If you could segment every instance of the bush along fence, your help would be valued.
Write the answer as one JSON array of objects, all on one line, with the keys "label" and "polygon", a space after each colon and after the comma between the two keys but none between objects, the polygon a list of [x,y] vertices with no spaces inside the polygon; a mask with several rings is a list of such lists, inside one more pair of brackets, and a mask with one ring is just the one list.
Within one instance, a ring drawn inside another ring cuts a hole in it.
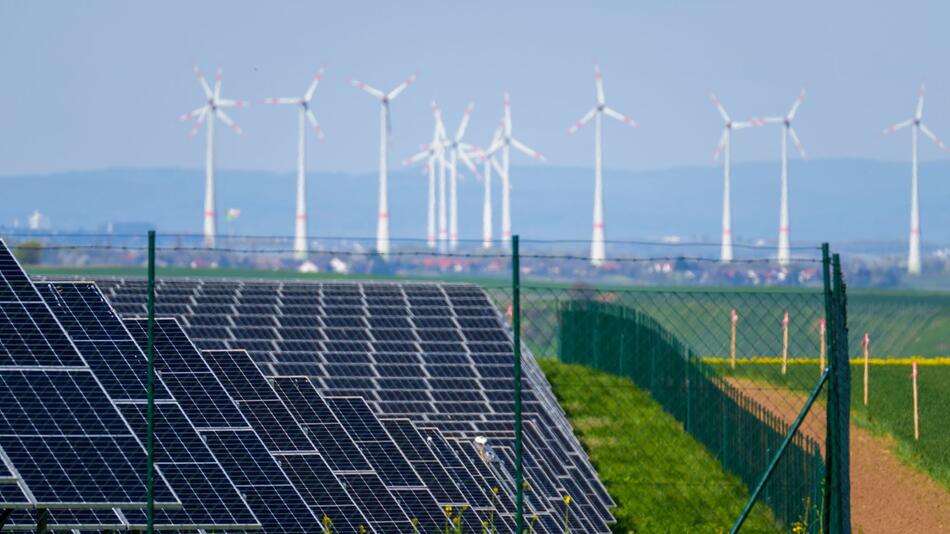
[{"label": "bush along fence", "polygon": [[[849,367],[847,357],[846,296],[837,255],[831,260],[826,251],[824,265],[828,273],[825,294],[825,316],[831,332],[827,339],[830,364],[794,423],[744,392],[714,366],[704,363],[695,352],[655,318],[627,302],[620,304],[582,297],[559,303],[557,353],[565,363],[580,364],[630,379],[640,389],[647,392],[668,413],[727,470],[737,476],[753,493],[749,508],[756,501],[767,505],[780,525],[798,532],[850,533],[848,458]],[[828,434],[821,439],[797,430],[824,385]],[[734,529],[741,526],[746,510]]]}]

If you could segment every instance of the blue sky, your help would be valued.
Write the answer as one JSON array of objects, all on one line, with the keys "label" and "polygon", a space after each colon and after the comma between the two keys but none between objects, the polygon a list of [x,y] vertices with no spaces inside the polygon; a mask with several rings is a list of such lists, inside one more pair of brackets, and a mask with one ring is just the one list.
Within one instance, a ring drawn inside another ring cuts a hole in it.
[{"label": "blue sky", "polygon": [[[195,59],[211,74],[217,65],[224,67],[224,96],[251,99],[255,106],[232,113],[247,133],[240,138],[220,128],[217,162],[221,168],[287,171],[295,165],[295,120],[292,109],[261,106],[262,97],[299,94],[322,62],[329,66],[313,105],[328,135],[326,143],[309,143],[309,166],[312,171],[372,172],[377,161],[377,103],[345,83],[349,76],[383,87],[391,87],[416,70],[419,80],[393,104],[394,165],[432,135],[428,101],[438,99],[453,130],[468,99],[477,102],[469,139],[486,144],[500,115],[503,90],[513,94],[515,136],[548,155],[552,165],[591,166],[592,131],[569,137],[565,129],[593,104],[592,61],[597,58],[604,70],[608,103],[642,123],[635,131],[614,122],[605,130],[607,167],[635,170],[713,164],[710,158],[722,124],[706,95],[714,89],[735,118],[784,112],[803,85],[809,90],[796,125],[811,158],[856,157],[901,160],[909,158],[909,134],[887,139],[880,129],[912,114],[918,83],[926,78],[929,91],[924,120],[940,135],[950,138],[950,71],[945,60],[950,50],[950,4],[945,2],[771,1],[723,2],[689,1],[585,2],[161,2],[16,2],[0,1],[0,103],[0,175],[123,167],[201,167],[205,141],[187,136],[189,126],[176,122],[176,116],[201,104],[202,96],[189,68]],[[734,153],[737,160],[770,160],[778,156],[779,131],[773,128],[737,134]],[[922,145],[922,159],[947,158],[929,143]]]}]

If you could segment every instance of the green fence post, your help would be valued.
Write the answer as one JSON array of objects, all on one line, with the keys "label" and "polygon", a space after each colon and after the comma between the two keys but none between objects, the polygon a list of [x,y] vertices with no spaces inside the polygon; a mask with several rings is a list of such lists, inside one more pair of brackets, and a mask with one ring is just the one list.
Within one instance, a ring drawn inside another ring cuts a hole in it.
[{"label": "green fence post", "polygon": [[846,304],[847,300],[845,287],[838,253],[832,256],[833,283],[834,323],[832,350],[830,360],[832,368],[831,390],[833,397],[828,402],[829,424],[831,420],[831,414],[834,413],[833,426],[828,426],[834,443],[833,451],[835,457],[831,466],[829,492],[831,502],[829,517],[829,534],[851,534],[850,513],[850,470],[849,447],[850,391],[850,369]]},{"label": "green fence post", "polygon": [[[833,469],[835,451],[833,451],[834,445],[832,438],[832,431],[834,418],[832,409],[833,385],[829,390],[827,396],[825,455],[825,467],[822,484],[825,489],[822,493],[821,520],[821,532],[830,533],[830,507],[831,503],[830,486],[830,474]],[[834,319],[832,311],[832,296],[831,261],[828,243],[822,243],[822,267],[825,320],[826,326],[825,349],[830,359],[833,359],[832,353],[833,323]],[[829,365],[828,370],[833,369],[833,365]]]},{"label": "green fence post", "polygon": [[147,306],[147,431],[147,513],[146,522],[148,534],[154,533],[154,410],[154,336],[155,312],[154,308],[155,298],[155,231],[151,229],[148,233],[148,265],[147,269],[148,283]]},{"label": "green fence post", "polygon": [[521,335],[520,280],[519,236],[515,234],[512,238],[512,312],[513,346],[514,399],[515,465],[515,489],[516,493],[515,514],[516,533],[521,534],[524,529],[524,493],[523,470],[522,430]]}]

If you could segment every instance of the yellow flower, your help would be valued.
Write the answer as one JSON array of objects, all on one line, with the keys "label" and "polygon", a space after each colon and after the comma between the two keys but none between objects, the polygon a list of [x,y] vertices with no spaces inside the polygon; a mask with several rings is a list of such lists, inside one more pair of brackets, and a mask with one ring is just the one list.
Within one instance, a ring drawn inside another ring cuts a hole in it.
[{"label": "yellow flower", "polygon": [[411,520],[411,524],[414,526],[418,526],[419,522],[417,518],[413,517]]},{"label": "yellow flower", "polygon": [[564,501],[566,505],[570,505],[572,501],[572,499],[569,494],[564,496]]},{"label": "yellow flower", "polygon": [[454,508],[450,505],[443,506],[446,513],[451,513],[453,509]]},{"label": "yellow flower", "polygon": [[322,521],[324,525],[328,525],[332,522],[331,521],[329,517],[330,516],[324,515]]},{"label": "yellow flower", "polygon": [[492,493],[496,495],[499,493],[499,488],[497,487],[493,487],[492,489]]},{"label": "yellow flower", "polygon": [[460,522],[460,516],[455,516],[457,517],[453,518],[453,521],[457,526]]}]

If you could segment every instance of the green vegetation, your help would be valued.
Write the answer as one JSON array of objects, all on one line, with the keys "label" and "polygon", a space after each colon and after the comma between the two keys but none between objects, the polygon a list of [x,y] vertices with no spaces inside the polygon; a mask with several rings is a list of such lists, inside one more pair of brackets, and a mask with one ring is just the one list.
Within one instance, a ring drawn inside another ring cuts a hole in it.
[{"label": "green vegetation", "polygon": [[[640,390],[629,380],[578,365],[563,364],[551,359],[539,359],[539,363],[606,487],[619,506],[613,511],[617,519],[615,532],[719,532],[728,530],[748,498],[748,491],[738,478],[723,471],[719,462],[699,443],[683,430],[681,425],[655,402],[649,394]],[[781,532],[766,506],[757,503],[742,532]]]},{"label": "green vegetation", "polygon": [[[920,439],[914,440],[911,365],[870,365],[869,370],[869,404],[866,408],[863,403],[863,365],[852,364],[852,422],[879,434],[884,434],[895,438],[895,452],[900,459],[922,471],[950,490],[950,392],[950,365],[920,365],[918,376]],[[813,385],[818,377],[817,364],[791,364],[786,375],[781,375],[779,364],[744,363],[731,370],[728,365],[721,364],[716,366],[721,374],[781,385],[798,393],[803,400],[809,383]]]}]

